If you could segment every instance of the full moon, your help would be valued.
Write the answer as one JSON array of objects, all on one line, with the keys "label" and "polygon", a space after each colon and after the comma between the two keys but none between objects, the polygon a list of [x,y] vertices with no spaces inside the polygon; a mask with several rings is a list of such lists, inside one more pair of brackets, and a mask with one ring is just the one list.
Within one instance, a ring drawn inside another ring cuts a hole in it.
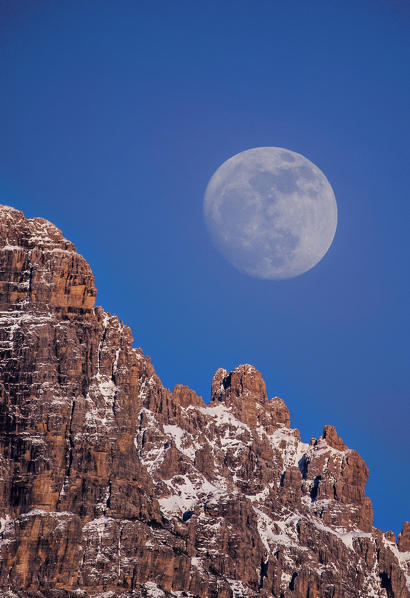
[{"label": "full moon", "polygon": [[274,147],[258,147],[238,153],[223,163],[212,176],[207,186],[204,199],[204,216],[211,238],[224,257],[242,272],[262,279],[285,279],[295,277],[313,268],[325,255],[333,241],[337,224],[337,205],[331,185],[319,168],[302,155],[286,149]]}]

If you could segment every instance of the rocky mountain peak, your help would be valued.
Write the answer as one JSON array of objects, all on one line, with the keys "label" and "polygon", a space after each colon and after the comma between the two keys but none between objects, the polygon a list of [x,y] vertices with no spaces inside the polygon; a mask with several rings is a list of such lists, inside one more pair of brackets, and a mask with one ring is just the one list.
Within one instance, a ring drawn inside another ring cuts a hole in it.
[{"label": "rocky mountain peak", "polygon": [[4,206],[0,209],[0,597],[11,598],[244,598],[409,598],[410,577],[410,523],[405,523],[397,546],[394,534],[373,528],[372,504],[364,492],[369,470],[361,457],[342,442],[333,426],[325,426],[322,437],[305,444],[297,430],[290,427],[289,409],[279,397],[268,400],[262,375],[251,364],[240,365],[231,372],[219,368],[213,378],[209,405],[189,387],[177,384],[172,392],[164,387],[150,360],[141,349],[134,348],[131,331],[115,316],[94,305],[96,293],[91,268],[55,226],[40,218],[26,219],[20,211]]},{"label": "rocky mountain peak", "polygon": [[323,437],[326,441],[329,446],[337,450],[343,451],[348,449],[347,448],[342,439],[337,435],[336,428],[331,425],[325,425],[323,432]]},{"label": "rocky mountain peak", "polygon": [[0,206],[0,228],[1,260],[0,265],[2,276],[0,291],[0,306],[2,310],[10,310],[27,308],[39,310],[53,309],[67,316],[73,316],[79,313],[89,313],[95,304],[96,292],[92,271],[84,258],[77,253],[73,244],[65,239],[59,229],[48,221],[42,218],[27,219],[22,212],[6,206]]},{"label": "rocky mountain peak", "polygon": [[290,423],[289,411],[283,400],[278,397],[268,400],[265,383],[261,373],[253,366],[249,364],[241,364],[230,372],[222,368],[218,369],[213,377],[211,389],[211,403],[219,402],[229,407],[238,419],[252,428],[263,426],[268,430],[273,430],[282,425],[289,427]]},{"label": "rocky mountain peak", "polygon": [[399,534],[398,539],[398,547],[400,552],[410,552],[410,521],[406,521],[403,526],[402,532]]},{"label": "rocky mountain peak", "polygon": [[267,401],[266,386],[261,374],[254,366],[247,364],[243,364],[236,367],[233,371],[229,372],[223,368],[219,368],[213,377],[212,384],[211,401],[223,401],[226,405],[239,400],[249,402],[257,402],[263,405]]}]

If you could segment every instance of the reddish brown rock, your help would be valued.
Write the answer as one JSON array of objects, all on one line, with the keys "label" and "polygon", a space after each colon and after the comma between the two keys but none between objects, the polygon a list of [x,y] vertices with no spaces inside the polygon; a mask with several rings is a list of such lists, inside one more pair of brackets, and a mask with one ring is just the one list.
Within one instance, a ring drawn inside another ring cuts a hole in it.
[{"label": "reddish brown rock", "polygon": [[333,426],[328,425],[324,427],[323,433],[323,437],[326,441],[329,446],[337,450],[343,451],[347,449],[347,448],[342,439],[337,435],[336,428]]},{"label": "reddish brown rock", "polygon": [[60,230],[51,223],[41,218],[26,219],[23,213],[3,205],[0,209],[0,237],[2,244],[0,263],[2,278],[0,285],[0,305],[2,310],[19,309],[23,302],[26,310],[28,306],[38,311],[42,308],[51,309],[66,315],[89,312],[95,304],[96,292],[93,275],[89,266],[82,256],[77,253],[73,244],[65,239]]},{"label": "reddish brown rock", "polygon": [[290,416],[289,411],[286,405],[282,399],[278,397],[274,397],[269,401],[267,405],[267,409],[271,414],[271,416],[275,424],[282,424],[286,426],[286,427],[290,427]]},{"label": "reddish brown rock", "polygon": [[219,369],[213,378],[211,403],[207,406],[195,392],[179,384],[172,393],[164,388],[148,357],[134,347],[130,329],[94,303],[96,294],[92,272],[85,261],[55,226],[40,218],[29,219],[13,208],[1,207],[0,218],[0,598],[116,598],[175,596],[222,598],[246,597],[302,598],[408,598],[405,576],[409,574],[410,528],[407,522],[399,536],[399,554],[393,533],[383,534],[372,526],[372,508],[364,490],[369,471],[360,456],[345,445],[332,426],[326,426],[322,437],[308,444],[301,441],[299,432],[290,428],[289,411],[281,398],[268,399],[262,375],[251,365],[240,365],[231,372]]},{"label": "reddish brown rock", "polygon": [[407,522],[404,522],[403,528],[401,532],[398,537],[398,547],[401,552],[409,552],[410,550],[410,521],[405,521]]},{"label": "reddish brown rock", "polygon": [[186,408],[190,406],[204,407],[205,405],[203,399],[196,394],[193,390],[186,386],[178,384],[174,388],[173,393],[173,397],[174,401],[178,403],[182,407]]},{"label": "reddish brown rock", "polygon": [[262,404],[267,402],[266,386],[261,374],[252,366],[247,364],[239,366],[229,373],[223,369],[218,369],[214,376],[212,383],[212,388],[211,401],[222,400],[229,406],[239,399],[250,403],[255,401]]}]

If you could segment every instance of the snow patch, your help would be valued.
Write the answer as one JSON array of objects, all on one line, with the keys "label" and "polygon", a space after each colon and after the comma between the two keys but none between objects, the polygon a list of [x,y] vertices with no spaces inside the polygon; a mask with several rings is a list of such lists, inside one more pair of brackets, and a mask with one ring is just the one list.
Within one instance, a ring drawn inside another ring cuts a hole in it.
[{"label": "snow patch", "polygon": [[179,451],[187,457],[192,461],[195,459],[195,455],[196,451],[200,446],[196,443],[194,445],[191,435],[186,431],[176,425],[164,425],[163,427],[165,435],[171,436],[173,440],[178,451]]},{"label": "snow patch", "polygon": [[160,589],[156,583],[152,582],[146,582],[143,586],[147,592],[147,596],[150,598],[161,598],[165,597],[165,593]]},{"label": "snow patch", "polygon": [[167,497],[161,498],[158,500],[161,510],[168,518],[176,515],[180,516],[187,511],[193,510],[198,503],[202,502],[208,498],[213,498],[219,496],[223,491],[208,481],[201,475],[197,473],[197,479],[192,480],[186,475],[182,476],[178,475],[170,480],[165,482],[173,494]]},{"label": "snow patch", "polygon": [[292,466],[298,467],[301,460],[307,452],[309,448],[309,444],[301,442],[295,434],[293,430],[285,427],[280,427],[272,434],[268,436],[270,442],[273,449],[280,452],[283,462],[283,469],[284,471]]},{"label": "snow patch", "polygon": [[367,538],[372,538],[372,533],[362,532],[344,531],[340,528],[333,529],[318,522],[312,519],[310,520],[318,530],[326,532],[336,536],[351,550],[354,550],[353,545],[353,540],[360,537]]},{"label": "snow patch", "polygon": [[227,579],[228,582],[230,586],[230,588],[232,592],[233,598],[241,598],[245,596],[249,596],[249,590],[241,581],[232,579]]},{"label": "snow patch", "polygon": [[5,529],[8,522],[12,520],[8,514],[6,514],[5,517],[0,517],[0,533],[2,533]]},{"label": "snow patch", "polygon": [[246,430],[250,435],[251,431],[250,428],[245,424],[234,417],[230,409],[224,405],[220,403],[216,404],[212,404],[205,407],[198,407],[190,406],[188,409],[192,408],[197,409],[206,416],[210,416],[214,419],[214,423],[218,426],[228,425],[236,429],[237,429],[238,433]]},{"label": "snow patch", "polygon": [[[268,515],[253,505],[253,509],[257,516],[257,524],[258,532],[267,554],[270,555],[274,546],[279,545],[287,547],[291,546],[301,548],[288,534],[286,528],[287,524],[292,523],[297,520],[297,516],[291,517],[285,521],[273,521]],[[280,528],[281,532],[280,535],[273,530],[275,524]]]}]

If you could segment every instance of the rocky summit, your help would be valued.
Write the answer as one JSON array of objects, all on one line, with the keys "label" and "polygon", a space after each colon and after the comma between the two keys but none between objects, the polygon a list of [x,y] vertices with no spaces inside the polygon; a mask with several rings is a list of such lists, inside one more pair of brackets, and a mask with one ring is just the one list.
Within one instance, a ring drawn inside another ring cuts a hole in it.
[{"label": "rocky summit", "polygon": [[371,500],[364,495],[369,470],[359,454],[345,445],[333,426],[326,426],[321,437],[303,443],[298,430],[291,428],[288,408],[280,398],[268,399],[262,375],[251,365],[239,365],[232,373],[220,368],[214,375],[209,405],[186,386],[177,385],[172,392],[163,386],[148,357],[133,345],[132,331],[114,316],[95,306],[96,291],[90,266],[55,226],[42,218],[26,219],[22,212],[3,205],[0,209],[0,511],[0,596],[10,598],[114,598],[143,597],[408,598],[410,575],[410,522],[405,524],[397,542],[394,534],[374,528]]}]

